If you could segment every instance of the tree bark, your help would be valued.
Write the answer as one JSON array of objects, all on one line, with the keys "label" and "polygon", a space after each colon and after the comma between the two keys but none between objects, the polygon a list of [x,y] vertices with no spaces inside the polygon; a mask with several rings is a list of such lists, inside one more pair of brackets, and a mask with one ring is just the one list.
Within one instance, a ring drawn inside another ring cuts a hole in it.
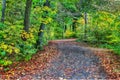
[{"label": "tree bark", "polygon": [[76,30],[76,23],[77,19],[75,17],[74,20],[72,24],[72,31],[75,32]]},{"label": "tree bark", "polygon": [[29,32],[30,22],[30,16],[32,4],[32,0],[27,0],[26,3],[25,11],[24,24],[24,30],[27,32]]},{"label": "tree bark", "polygon": [[86,30],[88,21],[87,18],[87,12],[85,12],[84,15],[85,26],[84,27],[84,39],[86,42],[87,37],[86,33],[87,35],[87,28]]},{"label": "tree bark", "polygon": [[[42,22],[40,25],[39,31],[38,34],[38,38],[39,36],[37,43],[37,48],[42,49],[43,43],[43,38],[44,34],[45,24]],[[46,3],[45,1],[44,6],[48,6],[49,8],[50,4],[49,0],[46,0]],[[45,11],[46,14],[49,14],[47,13],[49,12]],[[46,16],[41,17],[44,18],[46,18]]]},{"label": "tree bark", "polygon": [[67,28],[67,27],[64,23],[64,34],[66,32]]},{"label": "tree bark", "polygon": [[43,32],[45,28],[45,24],[43,23],[41,23],[38,34],[39,39],[37,43],[38,47],[41,48],[42,48],[43,42],[43,38],[44,32]]},{"label": "tree bark", "polygon": [[5,23],[4,22],[5,18],[5,14],[6,4],[6,0],[2,0],[2,11],[1,22]]}]

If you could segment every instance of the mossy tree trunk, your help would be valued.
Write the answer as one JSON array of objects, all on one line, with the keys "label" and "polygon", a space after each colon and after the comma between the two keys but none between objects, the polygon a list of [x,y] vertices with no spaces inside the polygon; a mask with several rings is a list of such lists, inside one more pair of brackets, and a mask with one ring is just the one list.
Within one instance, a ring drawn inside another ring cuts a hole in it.
[{"label": "mossy tree trunk", "polygon": [[30,16],[32,4],[32,0],[26,0],[25,15],[24,20],[24,30],[27,32],[29,32],[30,22]]},{"label": "mossy tree trunk", "polygon": [[4,22],[5,18],[5,14],[6,4],[6,0],[2,0],[2,11],[1,22],[5,23]]},{"label": "mossy tree trunk", "polygon": [[84,19],[85,23],[84,30],[84,39],[86,42],[87,38],[87,22],[88,24],[87,16],[87,12],[84,12]]},{"label": "mossy tree trunk", "polygon": [[[39,32],[38,31],[38,36],[37,47],[38,49],[42,49],[43,44],[44,42],[43,43],[44,30],[46,25],[44,25],[46,24],[42,22],[40,25]],[[44,6],[46,6],[50,7],[50,2],[51,1],[47,0],[46,1],[44,4]],[[45,13],[47,16],[48,12],[46,10]],[[46,18],[46,16],[41,16],[43,17],[41,18]]]}]

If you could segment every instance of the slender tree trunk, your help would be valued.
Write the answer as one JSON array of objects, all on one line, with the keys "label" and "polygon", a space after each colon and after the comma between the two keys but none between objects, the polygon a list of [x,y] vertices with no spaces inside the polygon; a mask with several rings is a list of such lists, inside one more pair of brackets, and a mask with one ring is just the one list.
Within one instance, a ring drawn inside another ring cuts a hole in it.
[{"label": "slender tree trunk", "polygon": [[74,19],[73,23],[72,24],[72,31],[75,32],[76,30],[76,23],[77,19]]},{"label": "slender tree trunk", "polygon": [[67,28],[66,24],[64,22],[64,34],[66,32]]},{"label": "slender tree trunk", "polygon": [[85,42],[87,38],[87,28],[86,30],[88,21],[87,18],[87,12],[85,12],[84,15],[85,26],[84,27],[84,38]]},{"label": "slender tree trunk", "polygon": [[41,23],[39,30],[39,31],[38,35],[39,39],[38,43],[37,43],[40,48],[42,47],[43,43],[43,38],[44,32],[43,32],[45,28],[45,24],[43,23]]},{"label": "slender tree trunk", "polygon": [[64,24],[62,34],[62,36],[63,40],[65,36],[64,35],[67,29],[67,27],[65,23]]},{"label": "slender tree trunk", "polygon": [[[40,50],[42,48],[43,44],[43,38],[44,34],[45,24],[43,23],[41,23],[39,30],[38,37],[39,37],[37,42],[37,46]],[[49,0],[46,0],[45,4],[44,5],[44,6],[48,6],[49,8],[50,4]],[[45,11],[46,14],[49,14],[47,13],[49,12]],[[43,16],[43,18],[46,18],[46,16]]]},{"label": "slender tree trunk", "polygon": [[72,31],[75,32],[75,27],[76,23],[74,22],[73,21],[72,27]]},{"label": "slender tree trunk", "polygon": [[5,18],[5,14],[6,4],[6,0],[2,0],[2,11],[1,22],[5,23],[4,22]]},{"label": "slender tree trunk", "polygon": [[30,22],[30,16],[32,4],[32,0],[27,0],[26,3],[25,11],[24,24],[24,30],[27,32],[29,32]]}]

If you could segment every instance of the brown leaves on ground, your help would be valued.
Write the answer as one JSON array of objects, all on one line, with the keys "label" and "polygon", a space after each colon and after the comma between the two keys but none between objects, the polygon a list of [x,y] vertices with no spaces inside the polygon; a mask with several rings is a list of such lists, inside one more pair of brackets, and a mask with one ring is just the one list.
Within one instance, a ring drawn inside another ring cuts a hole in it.
[{"label": "brown leaves on ground", "polygon": [[[49,63],[54,59],[56,59],[59,55],[59,54],[56,48],[51,44],[56,44],[56,43],[60,41],[51,41],[49,43],[50,45],[45,47],[45,50],[44,51],[40,51],[35,55],[33,57],[30,61],[26,61],[19,63],[15,63],[13,64],[8,72],[0,72],[0,74],[3,74],[0,77],[2,79],[8,79],[6,80],[12,79],[16,79],[20,76],[28,75],[27,77],[27,79],[29,79],[32,77],[28,76],[36,73],[39,72],[39,73],[45,69],[51,66]],[[102,49],[88,47],[90,46],[84,43],[79,43],[75,42],[75,39],[70,39],[67,43],[83,46],[84,47],[86,47],[92,50],[95,54],[96,55],[100,58],[101,64],[105,70],[108,74],[108,79],[113,79],[117,80],[120,79],[120,56],[116,55],[112,52],[108,50]],[[65,70],[65,74],[69,75],[69,74],[72,70],[73,69],[69,68]],[[65,42],[66,44],[66,40],[62,41],[60,40],[61,42]],[[1,67],[0,67],[1,70],[3,68]],[[23,79],[25,80],[24,77]]]},{"label": "brown leaves on ground", "polygon": [[89,45],[85,43],[72,42],[71,44],[75,44],[81,46],[91,49],[95,54],[96,55],[100,58],[101,64],[107,73],[108,75],[108,79],[112,79],[119,80],[120,78],[120,55],[116,55],[112,50],[106,49],[104,49],[89,47],[93,45]]},{"label": "brown leaves on ground", "polygon": [[70,42],[70,44],[73,44],[88,48],[92,50],[95,54],[96,55],[100,58],[101,64],[107,73],[108,75],[108,79],[112,79],[119,80],[120,78],[120,56],[115,54],[113,51],[106,49],[95,48],[91,47],[93,45],[89,45],[86,43],[80,43],[76,42],[72,41],[74,42]]},{"label": "brown leaves on ground", "polygon": [[115,54],[110,50],[104,49],[95,49],[97,48],[93,49],[92,47],[92,49],[96,55],[100,58],[101,64],[103,66],[105,70],[108,74],[108,79],[116,79],[116,80],[120,79],[120,56],[119,56]]},{"label": "brown leaves on ground", "polygon": [[[36,72],[40,72],[44,69],[48,68],[50,65],[51,64],[47,64],[53,59],[55,59],[55,58],[58,54],[58,52],[56,48],[54,48],[56,47],[52,45],[50,46],[46,46],[45,49],[46,50],[40,51],[35,55],[33,57],[30,61],[26,61],[18,63],[14,63],[11,67],[10,65],[10,70],[6,72],[0,72],[0,74],[2,74],[2,76],[0,76],[0,78],[9,80],[10,79],[16,79],[20,76],[28,75],[38,73]],[[29,75],[28,78],[29,80]]]},{"label": "brown leaves on ground", "polygon": [[108,75],[108,79],[111,79],[120,80],[120,56],[113,53],[114,52],[108,49],[104,49],[89,47],[93,45],[89,45],[85,43],[81,43],[73,42],[74,44],[89,48],[90,49],[96,54],[94,55],[96,55],[100,58],[101,64],[107,73]]},{"label": "brown leaves on ground", "polygon": [[[66,40],[61,40],[60,42],[64,43],[63,42],[65,43],[63,44],[68,44],[69,42],[69,44],[73,44],[81,46],[86,47],[92,50],[95,54],[96,55],[100,58],[101,64],[107,73],[108,75],[108,79],[112,79],[119,80],[120,78],[120,56],[113,53],[113,51],[106,49],[93,48],[89,46],[89,45],[85,43],[81,43],[75,42],[75,39],[70,39],[72,40],[67,41],[67,43],[66,42]],[[68,74],[71,72],[71,70],[65,70],[67,75]],[[51,44],[59,42],[59,39],[58,41],[52,41],[49,43],[53,43]],[[70,71],[70,72],[66,72],[69,71]]]}]

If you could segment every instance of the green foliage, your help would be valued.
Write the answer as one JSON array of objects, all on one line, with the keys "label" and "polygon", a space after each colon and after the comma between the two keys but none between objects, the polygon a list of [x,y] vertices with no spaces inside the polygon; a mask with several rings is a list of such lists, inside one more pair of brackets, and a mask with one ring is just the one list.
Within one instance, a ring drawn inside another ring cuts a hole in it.
[{"label": "green foliage", "polygon": [[59,39],[63,38],[63,31],[60,25],[58,28],[57,26],[54,30],[54,35],[55,39]]},{"label": "green foliage", "polygon": [[[119,18],[119,14],[115,15],[117,14],[113,14],[108,12],[103,11],[99,12],[99,10],[97,13],[93,15],[89,14],[90,15],[92,16],[88,16],[89,20],[88,18],[89,23],[88,21],[87,34],[86,32],[87,36],[87,42],[96,44],[97,45],[101,47],[102,46],[103,48],[107,48],[112,49],[116,53],[120,54],[120,50],[119,52],[120,48],[119,44],[120,42],[120,25]],[[83,31],[84,29],[84,25],[85,25],[82,18],[78,21],[80,23],[83,28],[83,29],[81,28]],[[83,37],[80,37],[80,40],[83,40],[84,37],[83,33],[85,32],[81,32],[80,35]]]},{"label": "green foliage", "polygon": [[98,46],[102,48],[107,48],[113,50],[115,54],[116,54],[120,55],[120,44],[114,45],[106,44],[102,44]]},{"label": "green foliage", "polygon": [[[28,33],[23,30],[24,15],[25,7],[25,1],[27,0],[7,0],[6,5],[5,17],[5,21],[4,23],[0,23],[0,66],[7,66],[13,63],[14,61],[25,60],[27,61],[31,59],[38,49],[36,47],[37,40],[39,39],[38,37],[39,27],[42,22],[46,25],[45,30],[40,31],[44,33],[44,36],[42,37],[43,43],[42,41],[42,47],[47,44],[48,40],[58,39],[67,38],[79,38],[80,40],[84,40],[85,28],[84,12],[87,12],[88,16],[88,21],[87,25],[86,30],[87,41],[90,43],[102,44],[104,43],[103,47],[113,49],[116,53],[120,53],[119,51],[120,49],[119,42],[120,44],[120,19],[119,8],[115,13],[111,13],[111,11],[107,12],[109,8],[112,9],[106,4],[112,0],[109,0],[81,0],[49,0],[50,2],[50,7],[44,6],[45,1],[47,0],[33,0],[33,4],[32,6],[30,18],[31,22],[30,23],[31,26]],[[0,2],[0,11],[2,8],[2,0]],[[74,25],[75,30],[73,30],[73,25],[75,22],[75,27]],[[82,3],[80,2],[83,1]],[[1,17],[1,12],[0,15]]]},{"label": "green foliage", "polygon": [[11,65],[12,63],[12,61],[8,60],[0,60],[0,65],[5,66]]},{"label": "green foliage", "polygon": [[[1,60],[0,65],[6,66],[12,64],[11,62],[17,60],[27,60],[31,59],[31,56],[36,53],[37,49],[35,47],[37,37],[36,39],[35,36],[37,34],[37,30],[35,28],[31,28],[29,33],[26,33],[26,32],[22,30],[23,26],[17,25],[14,26],[13,24],[12,26],[6,27],[1,28],[0,35],[1,35],[0,48],[0,56],[1,54],[0,58]],[[21,39],[26,39],[25,41]]]},{"label": "green foliage", "polygon": [[74,4],[79,1],[72,1],[64,0],[63,3],[64,7],[72,12],[77,11],[77,9],[75,5]]},{"label": "green foliage", "polygon": [[75,32],[73,32],[69,30],[68,29],[65,33],[65,37],[68,38],[75,38],[76,37]]},{"label": "green foliage", "polygon": [[[2,9],[2,0],[0,2],[0,12]],[[1,12],[0,15],[1,17]]]},{"label": "green foliage", "polygon": [[5,12],[6,17],[5,15],[5,20],[9,21],[10,23],[14,24],[17,22],[15,21],[22,20],[24,17],[25,3],[26,0],[16,0],[18,1],[10,0],[6,0],[6,14]]}]

